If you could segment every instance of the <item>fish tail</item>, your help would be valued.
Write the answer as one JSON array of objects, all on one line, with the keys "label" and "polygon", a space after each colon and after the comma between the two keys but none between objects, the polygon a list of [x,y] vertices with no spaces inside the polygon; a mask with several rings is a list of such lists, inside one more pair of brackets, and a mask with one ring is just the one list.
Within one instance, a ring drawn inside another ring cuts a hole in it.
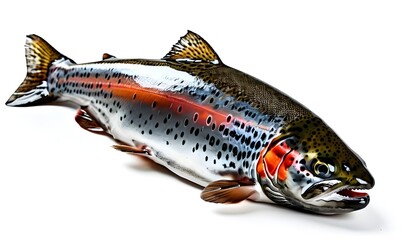
[{"label": "fish tail", "polygon": [[22,83],[10,97],[5,104],[8,106],[22,106],[37,105],[51,101],[57,98],[49,91],[48,82],[48,76],[50,67],[58,63],[68,61],[68,63],[74,63],[72,60],[66,57],[53,48],[50,44],[40,37],[36,35],[28,35],[26,39],[25,51],[27,67],[27,73],[26,77]]}]

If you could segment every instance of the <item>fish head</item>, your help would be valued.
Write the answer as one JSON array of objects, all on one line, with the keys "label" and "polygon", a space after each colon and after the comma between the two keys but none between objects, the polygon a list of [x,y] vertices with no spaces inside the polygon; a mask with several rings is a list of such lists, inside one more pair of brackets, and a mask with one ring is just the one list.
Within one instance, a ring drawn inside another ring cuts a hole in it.
[{"label": "fish head", "polygon": [[274,138],[263,151],[257,164],[258,180],[268,198],[277,203],[321,214],[337,214],[349,212],[361,209],[367,206],[370,199],[368,194],[362,191],[370,189],[374,186],[374,179],[367,169],[365,162],[354,152],[318,117],[309,117],[296,120],[288,124],[280,130],[278,136]]}]

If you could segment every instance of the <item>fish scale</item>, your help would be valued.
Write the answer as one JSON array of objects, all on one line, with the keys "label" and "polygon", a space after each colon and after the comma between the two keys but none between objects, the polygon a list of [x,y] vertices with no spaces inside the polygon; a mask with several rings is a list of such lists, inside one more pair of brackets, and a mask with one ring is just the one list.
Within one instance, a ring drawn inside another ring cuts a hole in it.
[{"label": "fish scale", "polygon": [[190,31],[173,46],[169,53],[159,60],[135,59],[119,59],[109,54],[104,54],[102,61],[80,64],[61,54],[44,40],[36,35],[28,35],[26,50],[28,72],[26,78],[5,104],[12,106],[37,105],[58,99],[72,102],[80,106],[75,118],[81,127],[91,132],[113,137],[117,142],[115,149],[149,158],[180,176],[204,187],[200,198],[210,202],[221,203],[235,203],[247,199],[295,207],[322,214],[335,214],[361,209],[368,205],[370,197],[365,193],[357,192],[353,189],[369,189],[373,187],[374,181],[363,160],[359,157],[318,117],[299,103],[278,90],[247,74],[225,65],[207,42],[198,35]]}]

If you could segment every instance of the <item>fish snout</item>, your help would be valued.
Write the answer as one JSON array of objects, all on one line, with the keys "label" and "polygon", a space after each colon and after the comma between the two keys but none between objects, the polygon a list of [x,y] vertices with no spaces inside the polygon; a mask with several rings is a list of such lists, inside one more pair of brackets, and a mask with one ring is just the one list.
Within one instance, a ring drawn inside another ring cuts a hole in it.
[{"label": "fish snout", "polygon": [[353,180],[352,182],[357,188],[366,189],[371,189],[374,187],[375,183],[375,181],[371,173],[366,169],[363,170],[361,174],[355,174],[357,175],[353,176]]},{"label": "fish snout", "polygon": [[361,178],[356,178],[356,179],[359,183],[359,184],[363,185],[365,189],[372,189],[374,187],[375,183],[375,181],[372,175],[367,169],[366,172]]}]

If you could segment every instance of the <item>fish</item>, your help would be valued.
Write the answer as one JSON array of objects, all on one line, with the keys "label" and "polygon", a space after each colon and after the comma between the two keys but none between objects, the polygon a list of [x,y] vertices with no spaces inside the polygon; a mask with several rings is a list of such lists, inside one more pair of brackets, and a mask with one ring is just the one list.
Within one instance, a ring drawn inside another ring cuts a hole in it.
[{"label": "fish", "polygon": [[372,189],[375,182],[363,159],[344,143],[338,135],[317,115],[295,100],[279,90],[256,78],[224,64],[209,43],[196,33],[188,30],[162,59],[121,59],[107,53],[103,53],[102,60],[79,64],[59,52],[41,37],[33,34],[26,37],[25,51],[28,75],[7,101],[5,105],[15,107],[40,105],[58,101],[70,102],[79,106],[75,118],[80,127],[90,132],[111,137],[117,142],[113,147],[117,150],[147,158],[165,167],[175,174],[202,187],[201,198],[209,202],[230,204],[247,200],[270,203],[318,214],[329,215],[346,213],[365,208],[371,200],[366,191]]}]

